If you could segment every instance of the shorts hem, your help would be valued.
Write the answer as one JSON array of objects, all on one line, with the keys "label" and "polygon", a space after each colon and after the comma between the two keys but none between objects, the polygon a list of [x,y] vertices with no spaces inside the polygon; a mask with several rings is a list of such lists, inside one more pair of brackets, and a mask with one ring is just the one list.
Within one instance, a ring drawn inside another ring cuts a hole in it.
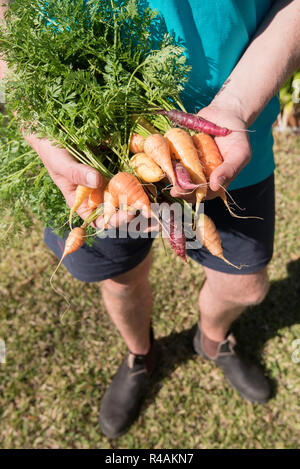
[{"label": "shorts hem", "polygon": [[254,265],[250,265],[246,266],[246,265],[240,269],[236,269],[228,264],[224,263],[224,266],[216,264],[211,262],[207,259],[203,260],[197,259],[189,256],[192,260],[199,264],[212,270],[224,273],[236,275],[243,275],[254,274],[258,272],[264,268],[268,266],[273,256],[272,256],[267,259],[263,260],[258,263]]},{"label": "shorts hem", "polygon": [[63,264],[68,271],[72,277],[81,282],[88,283],[96,283],[113,278],[126,273],[138,266],[147,256],[151,250],[152,245],[150,248],[137,259],[129,265],[124,266],[115,272],[109,272],[106,274],[99,274],[99,276],[94,275],[89,277],[83,275],[83,277],[75,271],[73,272],[67,265]]}]

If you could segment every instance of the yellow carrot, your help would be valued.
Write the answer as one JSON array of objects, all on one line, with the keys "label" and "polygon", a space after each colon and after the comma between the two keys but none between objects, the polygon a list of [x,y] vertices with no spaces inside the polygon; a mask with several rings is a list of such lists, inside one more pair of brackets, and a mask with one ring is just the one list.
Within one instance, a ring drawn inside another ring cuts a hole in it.
[{"label": "yellow carrot", "polygon": [[153,159],[156,164],[162,169],[169,179],[173,186],[176,186],[176,179],[174,171],[172,164],[169,144],[167,140],[160,134],[154,134],[146,138],[144,146],[144,151],[149,157]]},{"label": "yellow carrot", "polygon": [[161,168],[154,162],[154,160],[144,153],[137,153],[131,158],[130,163],[132,168],[135,169],[136,173],[140,179],[144,182],[150,183],[159,181],[165,177],[165,175]]},{"label": "yellow carrot", "polygon": [[72,221],[73,215],[83,202],[90,194],[93,190],[94,189],[90,188],[80,185],[78,185],[76,190],[74,203],[71,209],[69,220],[70,229],[72,230]]},{"label": "yellow carrot", "polygon": [[198,215],[197,226],[196,232],[198,237],[201,241],[203,245],[210,253],[219,258],[228,264],[238,269],[241,269],[235,265],[231,263],[224,257],[220,236],[212,219],[203,213]]}]

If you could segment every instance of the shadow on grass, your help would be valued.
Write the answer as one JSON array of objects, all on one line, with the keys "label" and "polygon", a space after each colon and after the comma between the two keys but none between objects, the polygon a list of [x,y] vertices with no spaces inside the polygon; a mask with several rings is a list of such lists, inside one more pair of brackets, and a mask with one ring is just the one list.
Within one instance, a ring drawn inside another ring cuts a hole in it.
[{"label": "shadow on grass", "polygon": [[[284,328],[289,327],[300,322],[300,258],[296,261],[293,261],[288,264],[288,277],[277,282],[272,282],[269,293],[262,304],[248,309],[233,325],[232,330],[236,338],[242,353],[264,368],[264,372],[268,377],[268,370],[263,367],[262,360],[262,354],[265,344],[274,337],[280,335],[280,330]],[[157,341],[160,354],[159,363],[159,368],[155,374],[152,387],[149,389],[144,408],[152,402],[162,385],[162,381],[166,378],[171,375],[176,368],[190,359],[195,355],[192,345],[192,338],[196,329],[196,325],[191,328],[162,338]],[[269,377],[273,396],[276,394],[276,382]]]}]

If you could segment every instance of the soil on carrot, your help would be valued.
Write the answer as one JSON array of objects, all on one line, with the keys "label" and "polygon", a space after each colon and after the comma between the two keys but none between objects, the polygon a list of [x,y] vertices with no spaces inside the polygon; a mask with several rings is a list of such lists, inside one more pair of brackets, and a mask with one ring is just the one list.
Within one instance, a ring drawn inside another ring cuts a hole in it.
[{"label": "soil on carrot", "polygon": [[148,449],[179,448],[295,448],[299,446],[300,423],[299,400],[300,379],[299,346],[295,341],[300,339],[300,178],[300,137],[288,135],[275,135],[277,196],[276,201],[277,219],[274,257],[269,268],[271,283],[269,294],[262,304],[248,309],[234,326],[234,333],[248,355],[262,363],[273,383],[274,397],[268,404],[261,406],[245,402],[225,381],[220,370],[193,354],[191,343],[192,330],[197,321],[197,293],[204,280],[203,269],[190,261],[186,265],[167,248],[167,255],[160,241],[155,241],[153,266],[151,277],[154,293],[153,325],[161,350],[160,367],[152,387],[149,391],[140,417],[127,434],[112,442],[102,435],[98,427],[98,411],[100,400],[112,377],[127,349],[111,323],[102,305],[99,284],[83,284],[74,280],[63,267],[57,272],[56,286],[67,294],[72,308],[66,312],[62,325],[60,318],[66,307],[64,300],[53,292],[49,284],[49,279],[57,261],[42,242],[42,228],[38,223],[34,228],[24,232],[11,249],[0,251],[0,340],[5,341],[6,363],[0,363],[0,448],[144,448]]}]

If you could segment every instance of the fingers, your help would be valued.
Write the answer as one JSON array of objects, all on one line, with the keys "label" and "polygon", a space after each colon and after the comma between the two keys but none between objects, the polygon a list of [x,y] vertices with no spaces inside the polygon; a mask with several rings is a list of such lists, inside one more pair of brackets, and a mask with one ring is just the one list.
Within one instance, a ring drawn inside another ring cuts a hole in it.
[{"label": "fingers", "polygon": [[237,169],[232,163],[224,162],[224,163],[214,170],[210,178],[210,187],[212,191],[216,191],[221,187],[219,186],[226,187],[229,183],[230,181],[234,179],[238,172]]},{"label": "fingers", "polygon": [[213,171],[210,177],[210,189],[213,191],[217,191],[221,186],[226,188],[230,183],[251,160],[251,149],[247,139],[233,135],[230,143],[228,138],[227,142],[218,140],[218,145],[224,160],[224,162]]},{"label": "fingers", "polygon": [[[130,214],[129,212],[125,211],[119,211],[111,217],[108,224],[108,228],[115,228],[119,227],[120,228],[125,227],[129,222],[135,218],[135,214]],[[96,222],[97,228],[101,230],[104,229],[104,217],[102,216],[97,218]]]},{"label": "fingers", "polygon": [[[136,217],[136,215],[126,211],[119,211],[111,217],[107,226],[108,227],[104,227],[104,219],[103,215],[97,218],[96,222],[96,226],[98,230],[102,231],[106,228],[110,229],[113,228],[117,228],[125,230],[130,222]],[[157,219],[153,218],[144,217],[140,214],[136,225],[131,228],[137,232],[141,233],[145,233],[156,232],[160,231],[160,225]]]}]

